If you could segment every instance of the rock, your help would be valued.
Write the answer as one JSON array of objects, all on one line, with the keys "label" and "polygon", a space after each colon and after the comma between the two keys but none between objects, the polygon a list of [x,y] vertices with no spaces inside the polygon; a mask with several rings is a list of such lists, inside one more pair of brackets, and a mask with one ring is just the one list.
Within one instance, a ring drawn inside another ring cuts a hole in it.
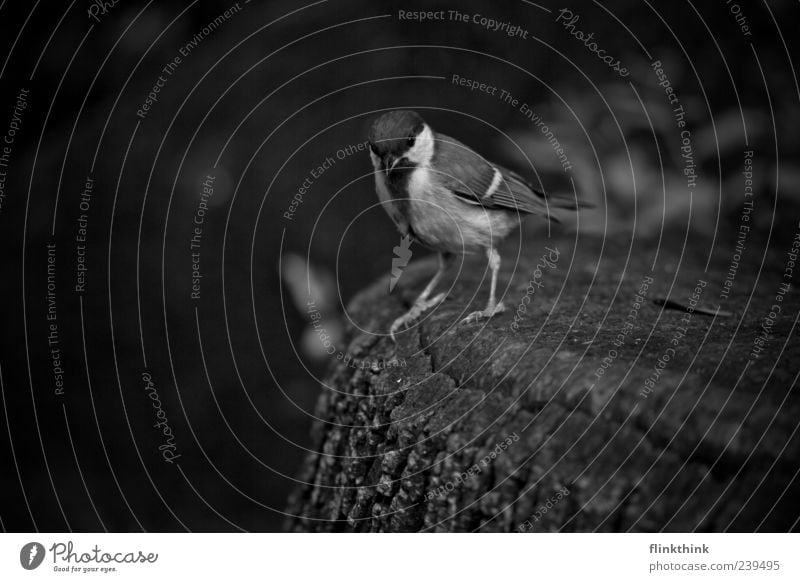
[{"label": "rock", "polygon": [[[483,256],[471,257],[452,269],[443,286],[452,286],[447,300],[398,337],[397,346],[386,336],[391,322],[408,308],[436,267],[433,258],[411,264],[390,296],[385,278],[359,294],[350,305],[349,355],[364,366],[340,362],[330,371],[319,399],[315,443],[289,507],[288,529],[295,531],[785,531],[796,527],[800,509],[796,477],[800,443],[796,435],[800,413],[796,384],[800,363],[795,335],[798,310],[797,292],[788,290],[760,358],[750,356],[781,285],[787,248],[758,249],[755,238],[738,267],[727,299],[721,297],[733,254],[730,249],[710,251],[710,239],[673,234],[648,244],[577,237],[502,249],[503,264],[499,289],[508,311],[488,321],[463,326],[460,321],[468,312],[483,307],[488,293],[488,273]],[[678,304],[733,312],[728,317],[693,313],[653,303],[668,298]]]}]

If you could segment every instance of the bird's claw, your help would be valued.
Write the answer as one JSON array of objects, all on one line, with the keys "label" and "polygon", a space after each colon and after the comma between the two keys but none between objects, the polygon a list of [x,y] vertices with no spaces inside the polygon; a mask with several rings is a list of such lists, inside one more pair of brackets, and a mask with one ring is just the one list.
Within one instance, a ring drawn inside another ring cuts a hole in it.
[{"label": "bird's claw", "polygon": [[446,293],[443,292],[428,300],[416,301],[410,310],[402,316],[394,320],[390,328],[389,334],[392,341],[396,343],[395,333],[401,329],[407,329],[408,325],[415,320],[427,310],[441,303],[446,298]]},{"label": "bird's claw", "polygon": [[506,309],[503,303],[501,301],[495,305],[493,309],[489,308],[471,313],[460,322],[463,324],[469,324],[483,319],[487,319],[505,311]]}]

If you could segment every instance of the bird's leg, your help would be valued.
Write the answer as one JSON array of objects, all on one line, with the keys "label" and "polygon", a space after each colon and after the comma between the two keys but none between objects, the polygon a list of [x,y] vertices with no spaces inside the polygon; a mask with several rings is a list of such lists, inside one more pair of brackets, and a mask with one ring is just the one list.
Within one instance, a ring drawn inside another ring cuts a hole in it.
[{"label": "bird's leg", "polygon": [[486,308],[481,311],[475,311],[462,320],[462,323],[470,323],[485,318],[490,318],[499,313],[505,311],[505,307],[503,303],[496,300],[496,291],[497,281],[500,264],[500,257],[498,252],[491,246],[487,251],[487,253],[491,275],[490,296]]},{"label": "bird's leg", "polygon": [[439,253],[438,258],[438,267],[435,274],[414,302],[412,308],[405,314],[394,321],[391,326],[390,331],[390,337],[395,341],[395,332],[402,327],[406,327],[409,323],[414,321],[423,313],[427,310],[437,305],[443,301],[447,294],[444,291],[429,299],[430,295],[437,285],[449,266],[452,255],[448,253]]}]

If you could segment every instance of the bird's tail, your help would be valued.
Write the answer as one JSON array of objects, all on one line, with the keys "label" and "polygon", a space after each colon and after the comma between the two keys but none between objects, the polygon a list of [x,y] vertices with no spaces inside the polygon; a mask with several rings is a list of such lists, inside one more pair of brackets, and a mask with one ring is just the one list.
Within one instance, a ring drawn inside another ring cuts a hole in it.
[{"label": "bird's tail", "polygon": [[517,209],[522,212],[546,216],[552,222],[560,223],[559,217],[552,213],[562,214],[566,211],[576,211],[593,207],[593,205],[578,199],[576,194],[569,195],[565,193],[546,193],[519,174],[503,168],[504,177],[511,193],[512,203],[509,207]]},{"label": "bird's tail", "polygon": [[549,207],[559,209],[577,210],[594,208],[596,206],[591,203],[571,197],[560,195],[543,195]]},{"label": "bird's tail", "polygon": [[574,195],[570,196],[561,194],[546,194],[536,188],[536,193],[541,196],[546,211],[545,213],[549,221],[556,223],[562,223],[558,216],[559,214],[563,215],[563,211],[570,211],[575,212],[579,210],[590,209],[595,207],[595,205],[586,201],[577,199]]}]

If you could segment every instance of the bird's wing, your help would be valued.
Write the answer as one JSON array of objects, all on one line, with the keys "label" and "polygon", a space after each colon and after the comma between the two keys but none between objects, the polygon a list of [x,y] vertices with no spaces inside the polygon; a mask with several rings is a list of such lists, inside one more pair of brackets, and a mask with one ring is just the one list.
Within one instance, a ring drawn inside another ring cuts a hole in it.
[{"label": "bird's wing", "polygon": [[512,171],[490,162],[459,141],[443,134],[437,134],[436,143],[436,152],[433,165],[437,174],[436,179],[450,190],[463,201],[492,209],[502,209],[524,213],[544,215],[553,220],[549,210],[553,208],[577,208],[577,203],[563,198],[552,199],[536,188],[519,175]]}]

